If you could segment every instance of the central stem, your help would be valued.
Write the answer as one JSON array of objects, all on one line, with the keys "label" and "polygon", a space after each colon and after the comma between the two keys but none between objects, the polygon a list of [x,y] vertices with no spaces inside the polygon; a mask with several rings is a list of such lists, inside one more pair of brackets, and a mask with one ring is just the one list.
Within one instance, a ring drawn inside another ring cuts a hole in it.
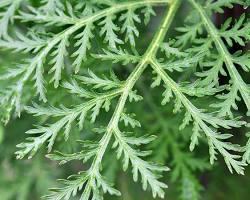
[{"label": "central stem", "polygon": [[159,48],[159,46],[164,39],[165,36],[173,20],[175,14],[180,4],[180,0],[177,0],[173,1],[166,13],[164,18],[159,28],[147,50],[143,56],[142,59],[130,75],[124,85],[125,85],[124,91],[121,97],[115,112],[110,122],[108,127],[112,129],[113,127],[117,127],[118,126],[119,118],[122,113],[125,104],[130,91],[132,90],[135,84],[140,77],[142,73],[143,73],[147,66],[156,55],[157,52]]},{"label": "central stem", "polygon": [[206,29],[211,36],[219,52],[223,58],[230,75],[232,79],[234,84],[236,84],[238,90],[239,90],[248,109],[248,115],[250,115],[250,97],[248,93],[248,87],[237,70],[235,66],[230,53],[224,43],[217,29],[208,16],[205,11],[200,4],[195,1],[197,0],[189,0],[193,6],[198,12],[204,24]]},{"label": "central stem", "polygon": [[171,2],[169,3],[171,3],[159,28],[147,50],[143,56],[141,60],[125,82],[123,92],[116,107],[115,111],[108,125],[107,130],[100,142],[100,147],[98,152],[93,163],[92,162],[91,170],[96,171],[99,166],[101,162],[112,135],[112,133],[116,132],[116,129],[118,129],[118,124],[130,91],[132,90],[135,84],[140,77],[151,61],[156,55],[158,48],[159,50],[159,45],[163,40],[166,34],[169,29],[172,22],[175,14],[180,5],[181,0],[175,0]]}]

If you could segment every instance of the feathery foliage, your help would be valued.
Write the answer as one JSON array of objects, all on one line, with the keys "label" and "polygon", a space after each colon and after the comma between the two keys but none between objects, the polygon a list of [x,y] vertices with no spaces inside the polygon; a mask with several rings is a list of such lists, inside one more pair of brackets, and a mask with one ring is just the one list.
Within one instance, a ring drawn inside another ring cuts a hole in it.
[{"label": "feathery foliage", "polygon": [[[172,154],[172,162],[168,164],[173,168],[171,177],[173,182],[180,181],[181,199],[199,199],[202,186],[193,173],[209,169],[210,165],[204,159],[196,157],[193,152],[187,152],[177,141],[182,139],[186,146],[190,140],[189,149],[193,151],[202,142],[207,144],[210,163],[214,164],[219,157],[223,158],[229,171],[243,175],[245,168],[250,162],[250,144],[249,139],[244,147],[234,143],[232,130],[246,129],[250,110],[250,90],[247,80],[241,73],[250,71],[250,52],[240,51],[231,54],[230,49],[235,43],[245,48],[250,39],[250,22],[248,14],[242,14],[238,20],[227,19],[221,27],[217,28],[211,19],[212,13],[222,13],[225,7],[231,8],[235,4],[245,5],[245,2],[238,0],[220,0],[216,1],[208,0],[204,4],[196,0],[185,1],[192,8],[182,27],[175,27],[173,22],[183,1],[179,0],[152,0],[120,1],[116,0],[68,1],[44,0],[35,4],[27,0],[2,0],[0,4],[0,48],[24,55],[25,59],[6,68],[0,77],[2,83],[0,95],[1,116],[4,123],[8,123],[13,115],[20,116],[24,112],[40,118],[42,122],[26,132],[29,136],[25,141],[17,145],[16,155],[18,159],[32,158],[43,146],[47,146],[48,158],[57,161],[62,165],[74,161],[80,161],[84,170],[61,181],[59,186],[52,189],[45,199],[67,200],[77,197],[81,200],[102,200],[106,194],[118,196],[123,194],[105,176],[104,163],[108,154],[120,161],[123,171],[131,171],[134,182],[141,182],[143,190],[150,190],[153,197],[164,198],[167,185],[161,178],[164,172],[170,170],[165,165],[166,154]],[[150,23],[151,17],[156,15],[155,7],[163,6],[166,11],[152,39],[142,52],[137,44],[144,33],[139,30]],[[157,112],[158,108],[144,87],[140,89],[140,81],[143,76],[151,83],[151,91],[157,91],[162,98],[161,103],[162,109],[167,109],[183,120],[168,125],[172,121],[161,112]],[[74,130],[81,134],[86,131],[90,132],[91,137],[80,136],[79,141],[79,151],[67,153],[56,149],[59,144],[66,144],[70,141]],[[148,102],[150,108],[157,121],[150,126],[150,121],[141,116],[146,108],[140,106],[144,101]],[[245,105],[246,115],[237,110],[241,101]],[[171,38],[166,39],[172,26],[176,31]],[[185,131],[185,138],[177,134],[170,134],[173,128],[175,133]],[[148,71],[152,72],[152,77],[144,76]],[[147,147],[152,147],[156,152],[149,151]],[[220,80],[224,77],[228,79],[225,83]],[[100,69],[104,63],[107,67]],[[195,101],[202,101],[201,105]],[[158,130],[163,134],[156,134]],[[159,136],[158,140],[153,134]]]}]

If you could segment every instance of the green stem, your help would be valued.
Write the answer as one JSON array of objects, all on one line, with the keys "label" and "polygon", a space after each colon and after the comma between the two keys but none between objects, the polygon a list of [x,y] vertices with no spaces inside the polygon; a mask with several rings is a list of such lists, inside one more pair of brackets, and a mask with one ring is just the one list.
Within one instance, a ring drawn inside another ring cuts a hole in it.
[{"label": "green stem", "polygon": [[[151,65],[152,67],[155,71],[162,79],[166,85],[170,88],[178,99],[180,99],[183,105],[186,109],[191,115],[194,120],[199,126],[206,136],[208,140],[208,142],[211,142],[213,146],[214,147],[222,154],[227,165],[231,173],[233,172],[231,167],[233,167],[238,174],[244,174],[244,170],[243,165],[240,161],[236,160],[237,155],[234,155],[227,151],[227,146],[225,146],[223,142],[219,138],[215,137],[217,136],[215,131],[208,126],[207,123],[208,123],[204,117],[203,113],[196,107],[192,104],[188,98],[183,94],[179,87],[177,83],[171,79],[171,78],[164,70],[161,66],[156,60],[152,60]],[[213,164],[213,160],[211,160],[211,164]],[[209,145],[210,147],[211,149],[211,145]],[[233,149],[228,149],[231,150]]]},{"label": "green stem", "polygon": [[113,133],[118,135],[119,131],[114,131],[118,129],[118,124],[126,102],[130,92],[133,88],[135,84],[152,59],[156,54],[159,47],[159,43],[163,40],[171,24],[175,14],[180,4],[181,0],[174,0],[170,5],[162,22],[158,31],[154,37],[149,47],[144,55],[143,54],[142,60],[138,64],[134,70],[130,75],[126,81],[124,85],[124,89],[117,106],[111,119],[108,125],[107,130],[100,142],[100,147],[98,151],[90,169],[90,172],[94,172],[92,178],[94,178],[96,172],[98,172],[99,168],[101,162],[108,145]]},{"label": "green stem", "polygon": [[217,29],[208,16],[205,11],[201,6],[201,5],[194,0],[189,0],[189,1],[198,12],[204,24],[204,25],[208,32],[211,36],[219,52],[224,59],[226,65],[230,75],[234,83],[237,87],[240,93],[241,94],[246,105],[248,110],[248,115],[250,115],[250,100],[249,89],[247,85],[243,80],[241,76],[238,72],[234,64],[232,57],[224,43],[221,38],[219,33]]},{"label": "green stem", "polygon": [[[44,47],[34,59],[32,59],[31,64],[26,68],[25,72],[18,82],[19,88],[23,88],[24,84],[28,81],[30,77],[39,64],[48,54],[53,48],[56,45],[63,39],[68,37],[83,27],[90,23],[93,23],[103,18],[104,17],[115,14],[128,9],[129,8],[134,8],[134,9],[138,8],[143,7],[146,5],[163,5],[168,3],[172,1],[170,0],[139,0],[137,1],[127,2],[123,3],[115,4],[110,7],[103,10],[97,12],[89,16],[81,18],[82,19],[77,19],[73,25],[61,32],[57,34],[46,42],[45,43]],[[44,96],[43,101],[46,102],[46,98]]]},{"label": "green stem", "polygon": [[175,0],[170,6],[169,10],[167,11],[163,21],[162,22],[158,31],[152,41],[150,45],[142,58],[142,59],[135,69],[130,75],[127,80],[125,84],[124,83],[125,86],[123,94],[120,99],[118,106],[115,112],[115,114],[111,121],[115,124],[113,125],[109,125],[109,127],[117,127],[118,125],[119,119],[125,104],[130,91],[132,90],[134,86],[137,81],[141,76],[141,75],[146,68],[147,66],[156,55],[158,48],[159,50],[159,45],[163,40],[173,20],[175,14],[180,4],[180,0]]}]

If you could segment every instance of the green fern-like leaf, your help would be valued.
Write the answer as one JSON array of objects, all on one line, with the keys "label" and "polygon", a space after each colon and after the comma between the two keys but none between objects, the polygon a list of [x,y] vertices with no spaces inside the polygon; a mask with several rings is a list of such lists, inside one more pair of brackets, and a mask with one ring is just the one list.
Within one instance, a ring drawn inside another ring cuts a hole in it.
[{"label": "green fern-like leaf", "polygon": [[[210,169],[219,157],[223,158],[229,172],[243,175],[245,168],[250,163],[250,144],[249,137],[245,146],[233,143],[234,130],[241,132],[249,127],[247,123],[250,112],[250,89],[246,78],[250,68],[250,58],[248,50],[232,53],[229,49],[236,43],[245,48],[250,39],[250,24],[247,14],[241,15],[238,20],[227,19],[221,27],[217,28],[211,19],[212,14],[216,12],[223,13],[225,8],[232,8],[234,4],[246,5],[245,1],[233,0],[203,1],[190,0],[186,1],[176,0],[145,0],[123,1],[113,0],[71,1],[44,0],[40,2],[2,0],[0,4],[0,48],[25,57],[13,65],[6,66],[0,74],[0,103],[1,119],[7,124],[13,116],[21,116],[23,111],[40,119],[33,128],[27,131],[28,136],[26,140],[17,145],[16,158],[21,159],[27,157],[31,159],[45,146],[47,146],[48,158],[57,162],[61,165],[77,160],[82,167],[81,172],[59,181],[60,185],[43,198],[45,199],[68,200],[74,198],[82,200],[102,200],[106,194],[119,196],[123,194],[110,182],[106,168],[108,157],[116,164],[117,171],[120,162],[124,173],[131,172],[134,182],[141,182],[143,191],[150,190],[154,198],[164,198],[167,185],[161,176],[170,169],[164,163],[172,168],[171,181],[178,183],[179,198],[186,200],[197,200],[201,198],[202,185],[194,174]],[[158,14],[153,9],[161,5],[166,11],[160,24],[150,27],[156,31],[151,38],[141,30],[150,23],[150,18]],[[173,28],[173,22],[182,3],[191,8],[183,24]],[[196,155],[196,148],[206,146],[209,160]],[[70,152],[64,148],[72,139],[74,148]],[[74,132],[80,134],[78,139],[73,138]],[[220,77],[227,77],[222,82]],[[172,27],[175,32],[169,32]],[[242,109],[241,102],[246,108]]]}]

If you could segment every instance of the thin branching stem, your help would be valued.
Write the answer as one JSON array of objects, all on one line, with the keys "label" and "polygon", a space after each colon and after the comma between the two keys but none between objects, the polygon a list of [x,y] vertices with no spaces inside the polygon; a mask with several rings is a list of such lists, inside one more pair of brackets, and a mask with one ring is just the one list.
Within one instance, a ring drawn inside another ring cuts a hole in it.
[{"label": "thin branching stem", "polygon": [[[180,100],[184,106],[191,115],[194,120],[205,134],[208,139],[208,142],[210,142],[210,149],[211,147],[211,143],[213,148],[215,147],[223,156],[227,165],[232,174],[233,173],[232,166],[238,174],[244,174],[244,163],[243,163],[233,158],[238,156],[236,155],[231,155],[226,146],[217,137],[217,133],[207,125],[206,118],[204,114],[190,102],[190,101],[182,92],[179,87],[177,83],[171,79],[171,77],[167,74],[159,63],[154,59],[151,63],[152,68],[154,69],[157,74],[161,77],[164,82],[173,92]],[[211,164],[215,161],[211,160]],[[233,150],[231,149],[229,148],[229,150]]]},{"label": "thin branching stem", "polygon": [[[67,38],[80,29],[90,23],[93,23],[105,17],[128,9],[128,8],[133,9],[143,7],[146,5],[159,5],[166,4],[172,1],[168,0],[138,0],[140,1],[135,1],[116,4],[115,4],[108,8],[96,12],[91,15],[76,20],[70,27],[55,35],[47,41],[44,45],[44,47],[34,59],[32,59],[30,64],[26,66],[25,72],[19,80],[17,84],[19,88],[23,88],[25,84],[30,78],[32,74],[35,70],[38,70],[38,66],[42,67],[42,63],[46,58],[49,52],[61,41]],[[41,99],[45,102],[48,101],[42,91],[40,94]],[[43,72],[43,69],[39,70]],[[19,114],[20,116],[20,111]]]},{"label": "thin branching stem", "polygon": [[[160,42],[163,40],[171,24],[175,14],[180,4],[181,0],[176,0],[171,3],[169,8],[164,18],[159,30],[154,37],[148,49],[140,62],[133,71],[128,78],[124,84],[123,92],[117,105],[114,113],[110,121],[105,134],[102,138],[100,143],[100,147],[96,155],[91,167],[91,171],[93,175],[99,170],[100,164],[105,153],[107,147],[112,136],[112,134],[119,134],[118,127],[119,120],[122,113],[130,91],[132,90],[135,84],[152,59],[155,55],[159,47]],[[118,138],[121,135],[117,135]]]},{"label": "thin branching stem", "polygon": [[215,44],[219,52],[223,58],[233,82],[237,87],[239,91],[242,96],[245,103],[249,112],[250,109],[250,100],[249,89],[247,85],[242,78],[235,66],[232,57],[224,43],[217,29],[208,16],[205,11],[201,6],[196,0],[189,0],[189,1],[198,12],[201,18],[206,29],[211,36],[211,37]]}]

